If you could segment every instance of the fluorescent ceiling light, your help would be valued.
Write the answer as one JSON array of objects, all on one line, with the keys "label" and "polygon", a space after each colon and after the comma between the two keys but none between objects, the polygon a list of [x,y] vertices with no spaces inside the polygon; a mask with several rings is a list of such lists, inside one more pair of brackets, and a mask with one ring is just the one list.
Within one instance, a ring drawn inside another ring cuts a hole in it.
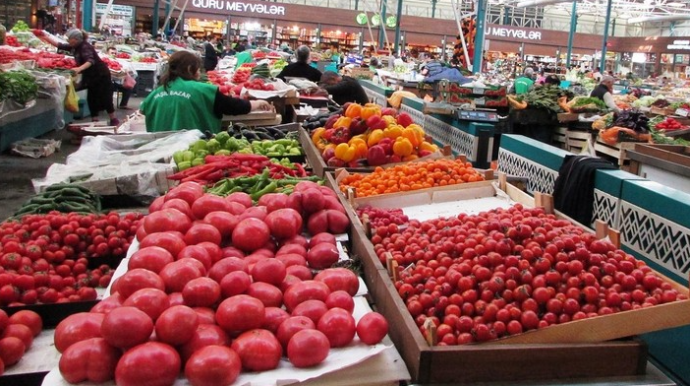
[{"label": "fluorescent ceiling light", "polygon": [[678,15],[655,16],[648,16],[638,17],[627,19],[628,23],[633,23],[656,22],[672,21],[685,20],[690,20],[690,14],[676,14]]},{"label": "fluorescent ceiling light", "polygon": [[522,1],[517,3],[516,6],[518,8],[536,6],[541,6],[560,3],[568,2],[569,1],[559,0],[525,0],[527,1]]}]

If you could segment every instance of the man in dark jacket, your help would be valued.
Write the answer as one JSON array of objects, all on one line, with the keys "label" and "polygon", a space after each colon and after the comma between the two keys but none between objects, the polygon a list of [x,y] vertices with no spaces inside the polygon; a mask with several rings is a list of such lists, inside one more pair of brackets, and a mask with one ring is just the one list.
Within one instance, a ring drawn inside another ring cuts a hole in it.
[{"label": "man in dark jacket", "polygon": [[325,71],[321,78],[321,85],[337,104],[343,105],[348,102],[355,102],[363,105],[369,102],[367,95],[363,88],[356,79],[347,76],[343,77],[336,73],[331,71]]},{"label": "man in dark jacket", "polygon": [[204,60],[203,62],[204,68],[207,72],[215,69],[217,65],[218,61],[218,53],[216,50],[217,39],[214,35],[213,37],[208,37],[207,42],[205,45],[204,56]]},{"label": "man in dark jacket", "polygon": [[287,77],[295,77],[304,78],[315,83],[319,82],[321,80],[322,74],[318,69],[311,67],[310,62],[310,58],[311,52],[309,46],[301,45],[296,52],[296,57],[297,61],[286,66],[276,77],[285,81]]}]

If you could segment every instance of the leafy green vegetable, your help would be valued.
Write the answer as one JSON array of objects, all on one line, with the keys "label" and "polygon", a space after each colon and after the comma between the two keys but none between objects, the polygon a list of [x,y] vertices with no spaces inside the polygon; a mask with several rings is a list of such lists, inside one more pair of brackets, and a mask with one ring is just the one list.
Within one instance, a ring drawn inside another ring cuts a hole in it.
[{"label": "leafy green vegetable", "polygon": [[38,93],[38,85],[34,76],[25,71],[11,71],[7,72],[0,72],[0,100],[12,99],[21,104],[26,104],[27,102],[36,98]]},{"label": "leafy green vegetable", "polygon": [[558,103],[558,99],[563,96],[572,97],[572,93],[557,86],[553,85],[545,85],[543,86],[534,88],[522,96],[518,97],[518,100],[527,102],[530,108],[537,108],[549,110],[555,113],[559,113],[563,111]]},{"label": "leafy green vegetable", "polygon": [[572,105],[575,107],[583,106],[587,105],[592,104],[596,105],[598,108],[603,109],[607,109],[606,105],[601,99],[593,97],[580,97],[575,100],[575,103]]}]

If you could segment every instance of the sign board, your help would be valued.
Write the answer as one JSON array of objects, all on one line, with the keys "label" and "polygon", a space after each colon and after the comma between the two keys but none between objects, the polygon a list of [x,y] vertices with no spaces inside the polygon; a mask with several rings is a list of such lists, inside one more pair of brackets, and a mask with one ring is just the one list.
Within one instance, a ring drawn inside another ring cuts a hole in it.
[{"label": "sign board", "polygon": [[676,50],[690,50],[690,40],[674,40],[672,44],[667,45],[667,49]]},{"label": "sign board", "polygon": [[192,6],[197,8],[221,11],[227,11],[241,13],[247,13],[271,15],[280,15],[285,16],[286,12],[285,6],[275,5],[259,4],[240,2],[242,1],[220,0],[192,0]]},{"label": "sign board", "polygon": [[[108,30],[108,33],[119,36],[132,36],[132,27],[135,20],[135,9],[131,6],[117,5],[113,4],[103,24],[103,28]],[[95,14],[95,19],[96,23],[94,25],[99,26],[101,20],[105,14],[108,5],[104,3],[96,3]]]},{"label": "sign board", "polygon": [[524,29],[518,28],[498,26],[487,26],[485,33],[486,36],[502,37],[507,38],[514,38],[520,40],[533,41],[537,41],[542,40],[542,32],[538,31],[532,31]]}]

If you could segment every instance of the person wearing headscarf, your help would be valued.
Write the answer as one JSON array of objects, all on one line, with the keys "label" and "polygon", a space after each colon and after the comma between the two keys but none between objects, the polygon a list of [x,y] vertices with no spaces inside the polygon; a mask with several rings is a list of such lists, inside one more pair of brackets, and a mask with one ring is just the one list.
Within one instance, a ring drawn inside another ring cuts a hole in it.
[{"label": "person wearing headscarf", "polygon": [[275,111],[273,106],[264,100],[256,100],[248,101],[223,95],[216,85],[200,82],[202,62],[198,56],[188,51],[179,51],[170,56],[166,72],[162,76],[158,87],[141,103],[140,110],[145,116],[146,128],[148,132],[187,130],[195,129],[215,133],[220,133],[223,115],[240,115],[255,111]]},{"label": "person wearing headscarf", "polygon": [[113,94],[112,81],[110,71],[106,63],[101,60],[96,50],[91,44],[87,42],[87,34],[79,29],[71,29],[65,34],[68,40],[68,44],[61,44],[51,41],[49,42],[60,50],[69,51],[74,58],[77,66],[71,70],[73,73],[82,75],[80,87],[87,89],[87,104],[93,121],[97,121],[100,112],[104,110],[108,113],[110,126],[119,126],[119,121],[115,116],[115,111],[113,101]]}]

